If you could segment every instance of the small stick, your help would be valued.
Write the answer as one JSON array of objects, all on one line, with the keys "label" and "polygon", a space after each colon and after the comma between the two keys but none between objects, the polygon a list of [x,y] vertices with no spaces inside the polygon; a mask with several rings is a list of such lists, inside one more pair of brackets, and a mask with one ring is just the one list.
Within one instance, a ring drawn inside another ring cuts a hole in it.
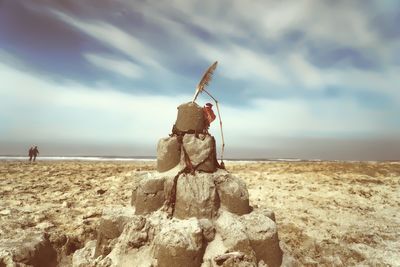
[{"label": "small stick", "polygon": [[224,167],[223,159],[225,143],[224,141],[224,137],[222,125],[222,121],[221,119],[219,107],[218,102],[206,89],[203,89],[203,91],[207,93],[215,102],[217,109],[218,116],[220,124],[220,129],[222,141],[221,158],[221,167],[225,168]]}]

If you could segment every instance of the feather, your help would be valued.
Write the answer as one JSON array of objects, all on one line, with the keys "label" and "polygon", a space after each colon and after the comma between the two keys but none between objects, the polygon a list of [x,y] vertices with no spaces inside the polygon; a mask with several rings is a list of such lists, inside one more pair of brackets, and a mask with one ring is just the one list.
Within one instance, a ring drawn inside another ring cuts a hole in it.
[{"label": "feather", "polygon": [[215,71],[218,62],[216,61],[207,69],[202,78],[197,86],[192,102],[195,102],[196,98],[197,98],[198,94],[202,92],[206,86],[208,86],[212,78],[213,72]]},{"label": "feather", "polygon": [[197,87],[200,93],[204,88],[208,86],[212,78],[213,73],[215,70],[217,66],[218,61],[216,61],[207,69],[199,83]]}]

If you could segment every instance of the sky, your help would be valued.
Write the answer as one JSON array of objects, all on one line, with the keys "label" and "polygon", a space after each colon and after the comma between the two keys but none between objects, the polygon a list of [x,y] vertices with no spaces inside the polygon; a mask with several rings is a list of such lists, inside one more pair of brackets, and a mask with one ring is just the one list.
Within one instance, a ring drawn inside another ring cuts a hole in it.
[{"label": "sky", "polygon": [[[176,0],[169,1],[89,0],[80,1],[62,0],[0,0],[0,155],[25,155],[30,145],[37,144],[42,155],[78,155],[155,156],[157,143],[160,138],[168,136],[176,118],[177,106],[191,100],[200,78],[209,65],[218,60],[218,66],[208,90],[219,101],[225,137],[227,158],[283,158],[361,160],[400,160],[400,154],[400,1],[392,0],[324,1],[310,0],[198,1]],[[217,121],[209,129],[216,138],[217,146],[222,145]],[[201,95],[196,102],[201,105],[211,101],[206,95]]]}]

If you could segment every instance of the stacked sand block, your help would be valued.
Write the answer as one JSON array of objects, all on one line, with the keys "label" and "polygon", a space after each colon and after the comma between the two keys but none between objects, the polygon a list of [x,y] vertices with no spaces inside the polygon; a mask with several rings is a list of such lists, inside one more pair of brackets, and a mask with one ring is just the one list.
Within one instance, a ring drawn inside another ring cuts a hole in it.
[{"label": "stacked sand block", "polygon": [[[279,246],[279,240],[273,212],[262,209],[252,210],[249,205],[248,192],[243,181],[224,170],[220,170],[214,173],[182,174],[177,183],[175,210],[172,219],[162,208],[164,204],[160,201],[158,207],[152,202],[153,210],[141,208],[139,212],[131,210],[127,213],[126,208],[105,210],[98,229],[98,238],[96,242],[88,243],[85,247],[74,254],[74,266],[201,266],[265,266],[280,266],[282,262],[282,252]],[[139,185],[133,192],[132,203],[136,208],[145,206],[149,201],[137,196],[144,195],[153,188],[152,195],[167,195],[174,176],[169,174],[156,173],[151,175],[141,177]],[[219,265],[216,260],[223,255],[227,255],[226,259]]]},{"label": "stacked sand block", "polygon": [[183,136],[177,136],[167,137],[160,140],[157,147],[157,172],[163,172],[168,171],[180,164],[182,167],[186,166],[185,161],[185,151],[191,162],[197,170],[205,172],[212,172],[216,171],[218,167],[218,163],[216,160],[215,140],[213,136],[202,134],[186,134]]},{"label": "stacked sand block", "polygon": [[[194,217],[207,218],[211,219],[215,217],[220,207],[230,212],[240,215],[247,214],[252,210],[249,204],[249,195],[245,183],[240,179],[223,170],[218,170],[217,172],[211,173],[197,173],[194,175],[183,173],[177,181],[176,198],[174,216],[182,219],[194,216]],[[157,173],[144,175],[137,180],[138,185],[132,192],[131,204],[136,208],[136,214],[148,214],[161,208],[166,200],[164,197],[168,195],[171,189],[175,175],[173,171],[166,173]]]},{"label": "stacked sand block", "polygon": [[200,133],[204,131],[205,125],[203,110],[197,103],[193,102],[188,102],[178,106],[178,113],[176,122],[174,127],[177,132],[185,133],[196,132]]},{"label": "stacked sand block", "polygon": [[[203,121],[201,108],[194,103],[187,103],[178,108],[178,118],[173,131],[173,135],[160,141],[158,145],[158,172],[146,174],[136,178],[136,185],[132,193],[131,208],[115,208],[104,210],[98,231],[97,241],[88,242],[84,248],[76,252],[73,257],[73,266],[135,266],[170,267],[257,266],[281,266],[283,255],[279,242],[274,213],[264,209],[253,209],[249,204],[249,193],[243,180],[218,167],[215,154],[215,142],[213,137],[203,132],[201,127],[195,128]],[[172,206],[167,204],[175,187],[175,197]],[[196,169],[187,169],[187,156]],[[193,120],[186,119],[185,114],[180,114],[181,109],[190,115]],[[189,107],[199,112],[188,112]],[[191,123],[190,127],[185,126]]]},{"label": "stacked sand block", "polygon": [[160,139],[157,148],[157,172],[163,172],[168,171],[179,165],[186,166],[185,155],[189,158],[192,164],[198,171],[211,172],[217,171],[218,163],[216,159],[216,147],[214,137],[206,133],[204,120],[203,109],[195,103],[190,102],[180,105],[178,108],[178,114],[176,122],[173,128],[173,134],[172,136]]}]

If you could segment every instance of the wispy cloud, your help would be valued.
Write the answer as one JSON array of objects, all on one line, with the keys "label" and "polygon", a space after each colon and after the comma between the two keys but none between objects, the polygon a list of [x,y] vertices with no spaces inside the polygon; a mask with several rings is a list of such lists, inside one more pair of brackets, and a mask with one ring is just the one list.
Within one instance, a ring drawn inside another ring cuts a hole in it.
[{"label": "wispy cloud", "polygon": [[161,68],[160,64],[152,58],[153,52],[151,48],[150,48],[132,35],[127,33],[111,24],[99,20],[91,21],[86,21],[82,19],[76,18],[56,10],[53,10],[53,12],[58,18],[104,44],[120,51],[131,58],[151,67]]},{"label": "wispy cloud", "polygon": [[2,74],[2,83],[0,87],[0,96],[2,104],[0,108],[0,121],[13,121],[1,135],[2,141],[35,140],[51,140],[59,142],[81,142],[127,143],[138,142],[149,145],[153,144],[158,140],[160,133],[168,131],[176,115],[174,107],[190,96],[163,97],[135,95],[119,92],[110,87],[100,87],[95,90],[76,83],[64,84],[60,85],[50,81],[41,79],[27,73],[0,64],[0,70]]},{"label": "wispy cloud", "polygon": [[268,56],[255,53],[249,49],[234,45],[217,48],[203,43],[197,43],[193,46],[203,55],[210,61],[217,59],[224,64],[221,64],[221,74],[233,79],[247,79],[250,77],[271,82],[277,85],[287,85],[287,80],[281,71],[279,65],[272,61],[272,58],[268,58]]},{"label": "wispy cloud", "polygon": [[115,74],[126,76],[126,77],[135,79],[143,76],[143,71],[141,67],[134,63],[129,61],[109,56],[100,55],[96,54],[88,53],[84,55],[84,56],[90,63],[97,67],[111,72]]}]

